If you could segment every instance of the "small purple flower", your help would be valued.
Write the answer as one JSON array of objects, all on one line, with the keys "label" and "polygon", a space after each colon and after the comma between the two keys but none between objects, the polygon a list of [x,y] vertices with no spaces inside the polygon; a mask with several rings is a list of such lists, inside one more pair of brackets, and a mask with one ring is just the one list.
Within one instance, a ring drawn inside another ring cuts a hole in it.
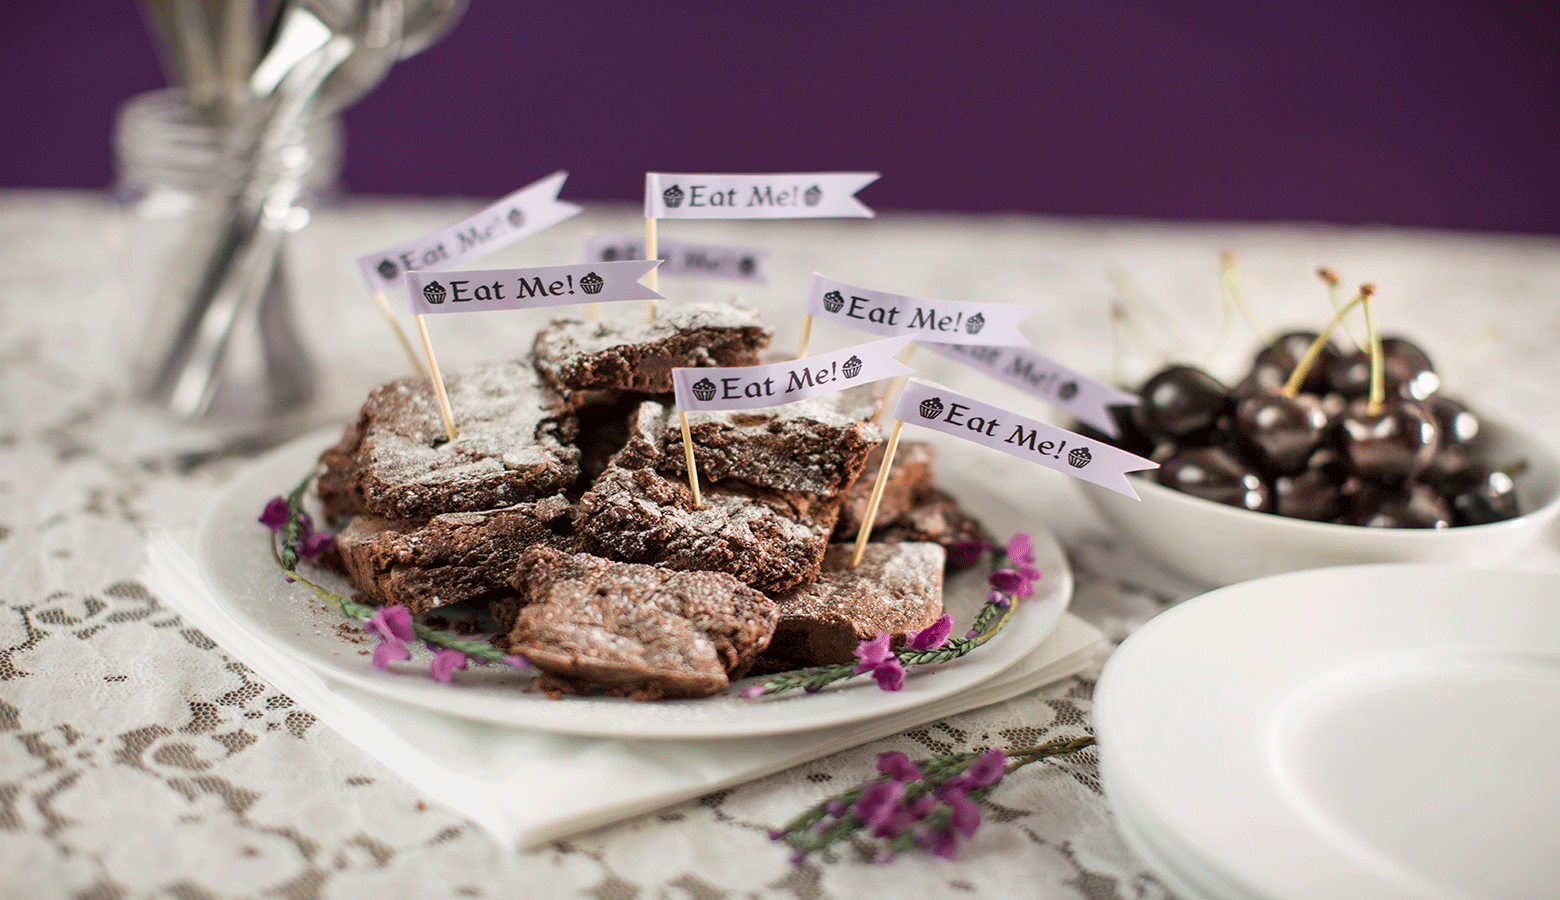
[{"label": "small purple flower", "polygon": [[534,664],[529,658],[521,654],[511,654],[503,657],[501,661],[505,664],[510,666],[518,670],[527,670],[533,668]]},{"label": "small purple flower", "polygon": [[860,643],[853,653],[859,661],[852,670],[856,675],[870,672],[880,688],[886,691],[897,691],[902,689],[905,675],[903,665],[891,649],[889,636],[880,631],[873,639]]},{"label": "small purple flower", "polygon": [[393,605],[382,608],[364,622],[364,628],[382,641],[407,642],[416,638],[410,611],[404,605]]},{"label": "small purple flower", "polygon": [[285,497],[277,496],[268,501],[258,521],[273,531],[281,530],[286,526],[290,513],[290,507]]},{"label": "small purple flower", "polygon": [[909,646],[916,650],[929,650],[943,646],[947,641],[952,629],[952,619],[950,615],[944,614],[930,626],[912,635],[909,641]]},{"label": "small purple flower", "polygon": [[312,560],[331,549],[334,543],[334,535],[327,533],[317,533],[309,530],[305,524],[305,531],[299,545],[298,550],[300,557],[305,560]]},{"label": "small purple flower", "polygon": [[468,655],[459,650],[448,648],[439,649],[430,664],[431,675],[434,679],[443,683],[450,683],[452,679],[452,672],[456,669],[465,670],[467,666]]},{"label": "small purple flower", "polygon": [[947,549],[947,559],[949,564],[958,568],[967,567],[977,562],[988,547],[983,541],[975,540],[954,542]]},{"label": "small purple flower", "polygon": [[1000,780],[1003,776],[1007,762],[1005,754],[1000,749],[990,749],[977,758],[965,772],[965,776],[974,786],[981,787],[991,786]]},{"label": "small purple flower", "polygon": [[853,806],[853,813],[865,823],[875,826],[889,822],[900,805],[905,789],[904,784],[896,781],[880,781],[869,785],[862,793]]},{"label": "small purple flower", "polygon": [[766,695],[768,692],[765,686],[761,684],[754,684],[743,688],[738,695],[743,699],[754,699]]},{"label": "small purple flower", "polygon": [[954,860],[957,856],[958,845],[957,838],[952,828],[937,828],[930,826],[925,826],[916,830],[915,837],[918,844],[922,849],[936,856],[946,860]]},{"label": "small purple flower", "polygon": [[950,809],[950,819],[952,826],[967,837],[973,836],[981,821],[979,807],[967,797],[968,790],[973,786],[967,776],[961,776],[944,783],[935,792],[937,799]]},{"label": "small purple flower", "polygon": [[1022,589],[1027,586],[1025,580],[1021,574],[1013,569],[1003,568],[995,571],[989,576],[988,580],[992,587],[1006,594],[1016,594]]},{"label": "small purple flower", "polygon": [[898,751],[889,751],[878,755],[876,765],[879,772],[890,777],[895,781],[902,782],[918,780],[924,777],[923,773],[915,763],[910,760],[906,754]]},{"label": "small purple flower", "polygon": [[377,645],[373,652],[372,665],[382,670],[388,670],[388,663],[393,660],[404,661],[411,659],[410,651],[402,643],[385,641]]},{"label": "small purple flower", "polygon": [[1031,565],[1035,563],[1031,534],[1021,532],[1014,535],[1010,540],[1006,548],[1006,555],[1014,562]]}]

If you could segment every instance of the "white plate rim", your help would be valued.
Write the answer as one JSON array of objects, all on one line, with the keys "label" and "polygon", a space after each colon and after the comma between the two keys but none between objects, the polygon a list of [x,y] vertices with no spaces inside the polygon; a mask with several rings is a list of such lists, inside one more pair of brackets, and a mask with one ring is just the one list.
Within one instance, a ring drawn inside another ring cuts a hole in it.
[{"label": "white plate rim", "polygon": [[[1445,564],[1386,563],[1316,569],[1271,576],[1210,591],[1157,616],[1127,639],[1105,663],[1094,695],[1093,720],[1101,751],[1101,774],[1112,808],[1155,838],[1149,842],[1194,871],[1214,871],[1225,886],[1263,897],[1350,896],[1380,898],[1461,896],[1406,882],[1363,859],[1352,857],[1309,828],[1305,818],[1262,775],[1272,710],[1288,695],[1315,676],[1360,659],[1407,649],[1472,649],[1560,655],[1560,626],[1517,634],[1535,612],[1552,626],[1560,624],[1560,574]],[[1372,633],[1355,622],[1328,635],[1319,623],[1361,609],[1362,596],[1369,624],[1388,623],[1387,633]],[[1503,610],[1513,619],[1498,625]],[[1314,629],[1295,634],[1297,624]]]},{"label": "white plate rim", "polygon": [[[339,439],[340,428],[328,428],[300,437],[278,448],[237,477],[209,509],[199,528],[196,561],[214,602],[254,638],[333,680],[386,698],[467,719],[568,735],[641,739],[738,738],[784,734],[837,726],[907,711],[971,688],[1003,671],[1035,649],[1051,633],[1070,602],[1074,580],[1060,544],[1046,528],[1026,522],[1043,576],[1003,633],[967,657],[908,677],[901,692],[880,692],[868,678],[858,679],[817,693],[744,701],[732,691],[708,699],[644,702],[602,697],[549,699],[537,692],[490,696],[496,692],[469,684],[443,685],[426,678],[426,658],[406,670],[385,672],[372,668],[363,650],[322,632],[348,620],[330,612],[301,585],[285,585],[271,558],[257,515],[268,498],[288,492],[308,472],[321,451]],[[314,621],[300,617],[293,633],[266,622],[260,612],[275,602],[297,603]],[[941,484],[959,496],[966,492],[956,472]],[[274,588],[244,584],[265,576],[275,574]],[[982,500],[1001,503],[1001,495],[986,492]],[[1008,508],[1008,517],[1033,515]],[[511,682],[529,680],[517,674]]]}]

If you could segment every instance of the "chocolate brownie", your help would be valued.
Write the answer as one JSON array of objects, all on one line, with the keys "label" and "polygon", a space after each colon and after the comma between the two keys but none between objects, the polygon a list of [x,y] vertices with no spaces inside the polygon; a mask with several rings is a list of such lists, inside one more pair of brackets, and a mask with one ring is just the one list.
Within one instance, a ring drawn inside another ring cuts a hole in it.
[{"label": "chocolate brownie", "polygon": [[545,547],[534,547],[524,552],[510,582],[519,595],[518,608],[508,620],[508,630],[494,641],[508,652],[526,655],[538,669],[554,677],[544,687],[566,692],[584,692],[592,685],[606,685],[610,693],[640,699],[710,696],[726,688],[732,679],[744,675],[772,637],[778,612],[773,600],[728,575],[709,572],[677,572],[651,566],[614,562],[583,553],[567,553]]},{"label": "chocolate brownie", "polygon": [[316,490],[328,521],[341,520],[362,513],[364,506],[355,457],[362,436],[357,422],[348,426],[337,443],[323,452],[319,460],[321,467],[316,484]]},{"label": "chocolate brownie", "polygon": [[777,597],[780,621],[760,666],[766,672],[807,666],[852,662],[856,646],[882,632],[890,636],[892,646],[903,646],[909,633],[927,628],[943,614],[942,592],[945,551],[938,543],[904,542],[893,544],[868,544],[860,567],[848,568],[855,547],[851,544],[831,544],[824,561],[820,579]]},{"label": "chocolate brownie", "polygon": [[686,483],[673,480],[651,468],[631,468],[613,463],[581,498],[578,528],[587,550],[617,560],[659,565],[678,570],[709,570],[727,573],[762,591],[783,591],[816,578],[838,511],[838,502],[821,502],[807,494],[776,492],[733,483],[701,487],[703,506],[694,510]]},{"label": "chocolate brownie", "polygon": [[[917,499],[931,489],[933,481],[932,464],[935,454],[934,448],[925,442],[901,441],[896,450],[895,457],[886,482],[875,521],[875,528],[893,521],[911,509]],[[883,461],[884,447],[880,445],[871,452],[864,465],[863,473],[846,492],[834,539],[843,542],[854,542],[867,512],[871,494]]]},{"label": "chocolate brownie", "polygon": [[760,351],[769,344],[773,334],[750,308],[735,304],[694,303],[666,310],[652,322],[636,321],[630,316],[591,322],[560,319],[536,335],[533,352],[535,366],[543,381],[575,407],[585,402],[603,398],[601,393],[625,390],[649,394],[671,394],[671,368],[679,367],[755,365]]},{"label": "chocolate brownie", "polygon": [[[748,411],[688,412],[697,467],[701,478],[717,482],[736,481],[763,488],[789,492],[805,492],[827,500],[836,497],[859,478],[873,448],[881,442],[879,429],[869,421],[874,407],[868,393],[855,391],[818,397],[776,407]],[[647,400],[629,421],[629,436],[618,462],[633,468],[652,466],[672,478],[687,472],[679,417],[676,408]]]},{"label": "chocolate brownie", "polygon": [[531,365],[517,361],[478,366],[449,374],[444,380],[458,432],[455,440],[448,441],[434,392],[427,378],[405,378],[380,387],[369,395],[356,425],[349,428],[340,443],[321,457],[327,466],[321,484],[332,516],[361,510],[388,519],[424,519],[447,512],[488,510],[552,495],[574,484],[579,475],[579,452],[572,443],[578,422],[571,416],[544,412],[543,390]]},{"label": "chocolate brownie", "polygon": [[967,514],[952,496],[934,488],[928,492],[909,510],[884,527],[873,529],[872,540],[885,542],[906,541],[931,541],[946,547],[956,542],[983,540],[984,530],[980,522]]},{"label": "chocolate brownie", "polygon": [[425,521],[396,521],[360,514],[335,536],[347,580],[362,593],[383,604],[403,604],[416,613],[505,591],[517,560],[530,545],[541,544],[578,548],[572,533],[573,506],[561,495],[494,510],[442,514]]}]

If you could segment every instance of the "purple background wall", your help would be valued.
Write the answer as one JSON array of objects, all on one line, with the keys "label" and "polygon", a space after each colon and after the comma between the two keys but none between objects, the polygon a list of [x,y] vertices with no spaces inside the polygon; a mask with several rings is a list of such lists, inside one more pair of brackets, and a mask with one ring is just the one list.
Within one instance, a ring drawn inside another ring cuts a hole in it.
[{"label": "purple background wall", "polygon": [[[1170,3],[1003,0],[964,4],[843,0],[765,4],[700,1],[656,5],[586,0],[546,4],[474,0],[463,21],[445,41],[395,67],[385,85],[348,112],[347,188],[357,192],[495,196],[560,167],[572,171],[565,198],[640,200],[643,172],[877,169],[884,177],[860,196],[875,207],[1213,219],[1366,222],[1560,234],[1560,4],[1549,2]],[[165,83],[135,4],[126,0],[11,0],[0,46],[0,112],[10,137],[0,147],[0,186],[104,187],[111,182],[111,113],[121,99]]]}]

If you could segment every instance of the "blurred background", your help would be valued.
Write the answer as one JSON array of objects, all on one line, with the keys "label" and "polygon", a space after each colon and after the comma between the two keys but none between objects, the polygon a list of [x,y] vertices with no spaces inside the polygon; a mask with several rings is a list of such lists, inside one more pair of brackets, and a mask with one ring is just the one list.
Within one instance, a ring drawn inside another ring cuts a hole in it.
[{"label": "blurred background", "polygon": [[[1560,233],[1560,2],[1048,2],[997,0],[974,4],[832,2],[634,4],[588,0],[548,4],[473,0],[464,18],[444,41],[394,67],[384,85],[347,111],[346,190],[360,194],[496,196],[562,167],[570,171],[565,200],[640,202],[644,171],[879,170],[884,177],[859,195],[873,208],[1183,219],[1363,223],[1547,234]],[[130,0],[8,0],[7,30],[0,40],[0,111],[10,136],[0,147],[0,187],[107,189],[113,180],[113,110],[129,96],[167,84],[138,6]]]}]

